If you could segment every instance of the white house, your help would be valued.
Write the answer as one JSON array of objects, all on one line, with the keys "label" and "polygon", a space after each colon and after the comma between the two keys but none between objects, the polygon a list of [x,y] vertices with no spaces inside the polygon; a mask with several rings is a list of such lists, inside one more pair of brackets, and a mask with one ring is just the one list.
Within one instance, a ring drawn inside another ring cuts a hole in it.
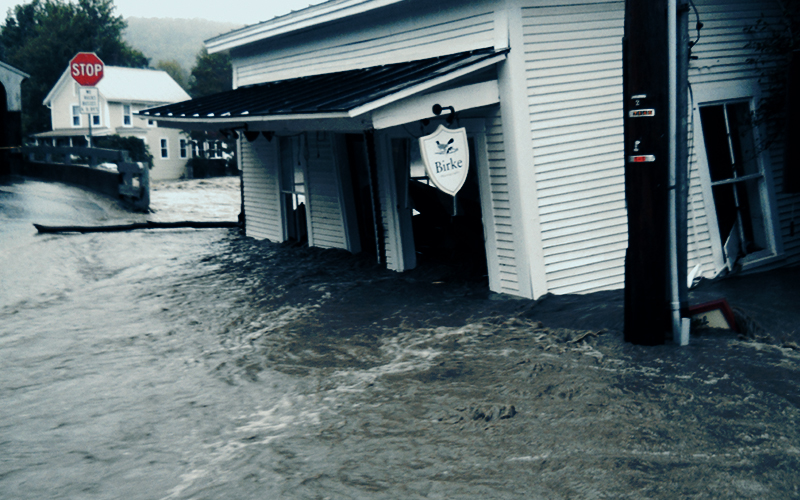
[{"label": "white house", "polygon": [[189,99],[189,95],[164,71],[106,66],[102,80],[97,85],[100,101],[100,114],[90,116],[80,114],[79,97],[79,86],[67,69],[45,98],[44,103],[51,111],[52,131],[36,134],[37,139],[73,145],[86,144],[90,134],[94,137],[113,135],[142,138],[147,144],[154,159],[154,166],[150,173],[152,179],[177,179],[184,175],[187,160],[191,157],[191,146],[188,139],[178,130],[171,128],[159,128],[157,121],[136,115],[137,111],[154,106],[177,102]]},{"label": "white house", "polygon": [[[623,287],[627,232],[624,174],[622,44],[625,2],[600,0],[333,0],[206,41],[209,53],[229,51],[232,58],[234,91],[141,112],[164,126],[238,132],[248,236],[278,241],[306,237],[310,245],[371,252],[391,270],[404,271],[436,253],[456,260],[466,254],[484,259],[491,290],[534,299],[548,293],[582,293]],[[800,234],[794,230],[800,196],[782,192],[782,146],[756,147],[765,130],[745,125],[763,93],[748,44],[755,35],[745,31],[763,15],[768,23],[780,17],[779,3],[766,0],[694,0],[703,29],[690,64],[691,101],[688,267],[709,278],[726,271],[730,261],[743,271],[800,263]],[[417,139],[453,118],[448,110],[438,116],[432,111],[435,104],[456,110],[454,124],[468,128],[473,174],[458,197],[458,217],[450,217],[453,203],[420,181]],[[715,159],[744,153],[747,159],[739,175]],[[729,145],[725,133],[739,127],[745,140]],[[698,38],[692,13],[690,38]],[[738,234],[739,245],[724,245]],[[740,199],[740,222],[733,203]]]}]

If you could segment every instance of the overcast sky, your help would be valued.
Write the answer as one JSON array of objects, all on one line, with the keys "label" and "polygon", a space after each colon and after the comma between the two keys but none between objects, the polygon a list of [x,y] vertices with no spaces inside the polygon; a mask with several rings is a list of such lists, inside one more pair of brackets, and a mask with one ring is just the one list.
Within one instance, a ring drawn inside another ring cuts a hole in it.
[{"label": "overcast sky", "polygon": [[[116,14],[125,17],[192,18],[201,18],[218,21],[242,24],[252,24],[271,19],[276,16],[286,14],[294,10],[299,10],[311,4],[321,3],[321,0],[227,0],[221,1],[199,0],[113,0],[116,7]],[[0,0],[0,13],[2,17],[0,23],[5,20],[9,8],[22,3],[29,3],[29,0]]]}]

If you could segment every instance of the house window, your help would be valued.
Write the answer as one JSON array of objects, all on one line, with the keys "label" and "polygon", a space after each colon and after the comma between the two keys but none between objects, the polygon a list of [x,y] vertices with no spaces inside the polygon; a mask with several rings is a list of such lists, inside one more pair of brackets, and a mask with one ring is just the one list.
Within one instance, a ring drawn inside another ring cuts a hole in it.
[{"label": "house window", "polygon": [[72,125],[74,127],[80,127],[81,125],[81,119],[80,106],[78,105],[74,105],[71,107]]},{"label": "house window", "polygon": [[148,119],[147,121],[148,127],[156,127],[157,125],[157,124],[156,120],[152,119]]},{"label": "house window", "polygon": [[181,139],[180,142],[180,158],[184,159],[188,157],[187,146],[187,142],[185,139]]},{"label": "house window", "polygon": [[161,158],[166,159],[169,157],[168,152],[168,141],[165,137],[160,140],[160,150]]},{"label": "house window", "polygon": [[724,257],[729,268],[733,268],[737,260],[751,256],[763,256],[774,254],[774,238],[769,221],[769,192],[756,143],[755,132],[751,117],[751,100],[740,100],[699,106],[699,112],[710,182],[720,239],[723,247]]},{"label": "house window", "polygon": [[100,115],[92,115],[92,125],[95,126],[100,126],[101,124],[101,122]]},{"label": "house window", "polygon": [[301,142],[305,137],[286,137],[280,139],[280,179],[286,239],[300,242],[308,240],[307,221],[307,213],[305,195],[305,159],[302,153],[303,149]]},{"label": "house window", "polygon": [[123,104],[123,126],[129,127],[132,126],[132,110],[130,105],[125,104],[124,106]]}]

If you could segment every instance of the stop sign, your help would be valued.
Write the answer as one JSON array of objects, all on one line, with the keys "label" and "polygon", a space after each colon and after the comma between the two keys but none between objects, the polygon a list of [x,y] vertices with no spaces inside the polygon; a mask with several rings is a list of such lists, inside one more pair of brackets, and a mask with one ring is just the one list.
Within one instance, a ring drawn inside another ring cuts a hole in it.
[{"label": "stop sign", "polygon": [[69,66],[72,77],[76,81],[82,86],[94,86],[103,78],[104,70],[104,63],[98,58],[96,54],[92,53],[80,52],[70,62]]}]

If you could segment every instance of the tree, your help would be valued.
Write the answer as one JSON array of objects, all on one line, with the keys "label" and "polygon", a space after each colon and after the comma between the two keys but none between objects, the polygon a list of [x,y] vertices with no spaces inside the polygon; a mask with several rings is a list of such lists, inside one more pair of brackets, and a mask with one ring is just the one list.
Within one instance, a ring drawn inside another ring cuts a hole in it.
[{"label": "tree", "polygon": [[4,24],[0,29],[0,58],[29,74],[30,78],[23,87],[23,129],[25,134],[50,130],[50,111],[41,103],[63,73],[72,57],[79,52],[95,52],[107,65],[146,68],[149,62],[145,56],[125,43],[121,37],[126,24],[122,17],[114,15],[113,0],[78,0],[76,4],[63,0],[33,0],[29,3],[15,6],[8,14]]},{"label": "tree", "polygon": [[192,70],[189,85],[189,92],[192,97],[199,97],[232,89],[232,67],[230,57],[227,53],[208,54],[207,50],[204,47],[198,54],[194,68]]},{"label": "tree", "polygon": [[156,69],[164,71],[170,75],[173,79],[177,83],[188,93],[189,88],[188,84],[189,76],[187,71],[182,67],[178,61],[171,59],[172,60],[160,61],[156,64]]},{"label": "tree", "polygon": [[[233,89],[232,88],[232,68],[230,56],[226,53],[209,54],[204,47],[197,55],[195,66],[192,70],[189,86],[189,93],[194,98],[200,97]],[[225,141],[227,150],[235,153],[235,144],[231,140],[217,132],[192,131],[190,134],[192,141],[200,145],[207,143],[213,144]],[[194,161],[203,168],[207,168],[204,158],[205,154],[201,148],[200,153],[201,158]]]},{"label": "tree", "polygon": [[783,189],[787,193],[800,193],[800,146],[795,138],[800,131],[800,122],[797,115],[800,110],[800,100],[796,92],[800,78],[800,0],[776,0],[781,12],[780,18],[768,18],[763,15],[752,25],[744,30],[754,36],[748,47],[756,50],[758,56],[749,59],[760,71],[765,92],[755,112],[755,124],[766,125],[767,136],[759,147],[763,151],[777,142],[785,141]]}]

